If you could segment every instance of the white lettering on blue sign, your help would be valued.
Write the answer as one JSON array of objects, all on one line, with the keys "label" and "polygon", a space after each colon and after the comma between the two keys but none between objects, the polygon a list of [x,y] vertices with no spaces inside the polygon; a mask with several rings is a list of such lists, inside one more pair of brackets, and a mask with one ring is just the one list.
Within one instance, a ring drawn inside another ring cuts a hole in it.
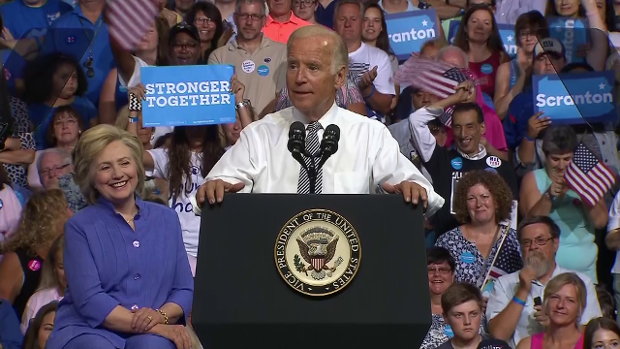
[{"label": "white lettering on blue sign", "polygon": [[178,107],[199,106],[212,105],[231,104],[230,81],[202,81],[200,82],[159,83],[150,83],[146,84],[146,100],[148,108],[169,106]]},{"label": "white lettering on blue sign", "polygon": [[432,28],[420,30],[415,30],[417,29],[413,28],[409,32],[393,33],[388,35],[391,41],[395,43],[428,39],[436,37],[436,31]]},{"label": "white lettering on blue sign", "polygon": [[540,93],[535,97],[537,102],[536,106],[540,108],[543,107],[558,107],[564,105],[570,106],[575,105],[591,104],[612,103],[613,101],[613,94],[608,92],[609,93],[597,94],[591,94],[589,91],[582,95],[564,96],[566,95],[552,96],[548,96],[544,94]]}]

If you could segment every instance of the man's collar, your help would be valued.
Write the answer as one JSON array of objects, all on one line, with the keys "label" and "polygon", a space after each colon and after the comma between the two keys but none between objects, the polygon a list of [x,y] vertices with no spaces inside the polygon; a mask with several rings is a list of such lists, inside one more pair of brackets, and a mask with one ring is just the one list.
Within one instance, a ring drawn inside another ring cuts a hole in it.
[{"label": "man's collar", "polygon": [[289,20],[285,22],[279,22],[275,21],[271,15],[268,15],[267,18],[266,25],[268,25],[272,23],[278,23],[282,24],[289,23],[289,22],[296,25],[303,24],[303,22],[305,21],[298,17],[291,11]]},{"label": "man's collar", "polygon": [[[318,120],[324,130],[325,128],[333,123],[339,108],[334,101],[330,109]],[[297,108],[293,107],[293,116],[295,121],[301,121],[306,127],[309,123],[305,115],[302,114]]]},{"label": "man's collar", "polygon": [[[272,41],[268,37],[261,33],[262,36],[260,46],[259,44],[259,49],[269,46]],[[233,39],[228,45],[228,50],[233,51],[243,48],[238,45],[237,39]]]},{"label": "man's collar", "polygon": [[486,148],[482,145],[479,145],[479,152],[471,155],[463,153],[459,148],[455,146],[455,148],[460,155],[464,158],[470,160],[480,160],[484,158],[487,154]]}]

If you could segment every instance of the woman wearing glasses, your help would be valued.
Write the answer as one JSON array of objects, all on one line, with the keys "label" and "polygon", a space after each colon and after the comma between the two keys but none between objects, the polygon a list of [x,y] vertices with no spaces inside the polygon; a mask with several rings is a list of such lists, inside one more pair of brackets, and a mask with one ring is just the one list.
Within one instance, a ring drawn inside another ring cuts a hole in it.
[{"label": "woman wearing glasses", "polygon": [[[443,294],[454,282],[455,276],[454,272],[455,268],[455,262],[449,251],[442,247],[431,247],[427,252],[427,262],[429,289],[431,300],[432,320],[430,328],[419,349],[433,349],[444,343],[454,336],[453,332],[449,325],[444,321],[441,300]],[[484,327],[480,326],[480,334],[484,335]]]},{"label": "woman wearing glasses", "polygon": [[310,23],[314,24],[318,24],[315,18],[315,12],[318,7],[318,0],[293,0],[292,4],[292,8],[294,15]]},{"label": "woman wearing glasses", "polygon": [[201,55],[199,63],[203,64],[207,64],[209,55],[217,48],[225,44],[228,41],[220,42],[220,39],[224,31],[224,27],[220,11],[215,5],[210,2],[197,2],[192,7],[186,16],[186,21],[193,24],[198,30],[200,38],[200,47]]}]

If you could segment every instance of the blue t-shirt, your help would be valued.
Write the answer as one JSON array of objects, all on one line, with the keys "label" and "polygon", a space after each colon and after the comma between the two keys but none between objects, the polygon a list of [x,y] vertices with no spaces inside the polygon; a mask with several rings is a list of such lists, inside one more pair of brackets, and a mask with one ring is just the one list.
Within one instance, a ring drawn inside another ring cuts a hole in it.
[{"label": "blue t-shirt", "polygon": [[82,13],[80,6],[76,6],[74,10],[60,17],[53,25],[46,38],[43,48],[43,53],[61,52],[70,56],[79,61],[83,71],[87,74],[88,69],[84,67],[85,63],[89,58],[93,58],[92,67],[94,70],[94,76],[88,78],[88,89],[85,96],[96,106],[98,103],[101,90],[105,80],[111,69],[115,67],[115,63],[110,46],[108,28],[104,23],[101,16],[93,25]]},{"label": "blue t-shirt", "polygon": [[29,7],[21,0],[15,0],[0,6],[0,10],[4,22],[4,26],[8,29],[16,40],[25,36],[31,29],[40,28],[48,28],[58,19],[64,14],[74,9],[68,4],[59,0],[47,0],[43,6],[39,7]]},{"label": "blue t-shirt", "polygon": [[507,116],[504,120],[503,124],[508,148],[514,150],[521,142],[527,131],[527,126],[529,119],[534,113],[534,101],[532,89],[530,88],[522,90],[524,91],[517,95],[510,103]]},{"label": "blue t-shirt", "polygon": [[[49,146],[46,139],[46,133],[52,118],[52,116],[56,108],[45,105],[41,103],[29,105],[29,117],[34,127],[35,131],[34,133],[37,150],[47,149]],[[97,117],[97,110],[90,100],[84,97],[76,96],[73,103],[71,105],[79,113],[82,122],[85,128],[89,128],[89,123],[93,118]]]}]

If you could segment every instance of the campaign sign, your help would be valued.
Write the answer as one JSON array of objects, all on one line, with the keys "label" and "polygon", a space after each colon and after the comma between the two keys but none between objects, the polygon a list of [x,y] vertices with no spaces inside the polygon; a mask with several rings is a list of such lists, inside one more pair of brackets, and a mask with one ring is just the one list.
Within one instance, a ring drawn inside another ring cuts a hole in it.
[{"label": "campaign sign", "polygon": [[586,53],[589,46],[588,24],[587,20],[578,18],[553,17],[548,19],[550,36],[561,41],[564,44],[566,63],[582,63],[586,62]]},{"label": "campaign sign", "polygon": [[386,15],[385,17],[390,45],[395,54],[399,60],[404,60],[410,57],[412,53],[419,52],[423,44],[427,41],[437,38],[439,33],[437,19],[435,10],[422,10],[420,11],[412,11]]},{"label": "campaign sign", "polygon": [[554,124],[575,124],[590,123],[613,122],[617,119],[614,82],[614,75],[612,71],[604,71],[602,72],[595,72],[554,75],[534,75],[532,79],[534,99],[534,114],[540,111],[544,112],[543,116],[550,117]]},{"label": "campaign sign", "polygon": [[[517,39],[515,36],[515,26],[508,24],[498,24],[498,28],[506,53],[512,58],[516,57],[517,51]],[[451,20],[448,35],[448,40],[450,44],[454,44],[454,39],[458,30],[461,20]]]},{"label": "campaign sign", "polygon": [[231,123],[236,121],[235,98],[230,92],[230,81],[234,72],[234,67],[229,65],[199,65],[195,66],[141,67],[141,79],[146,89],[146,100],[142,101],[143,123],[145,127],[168,126],[183,126]]}]

